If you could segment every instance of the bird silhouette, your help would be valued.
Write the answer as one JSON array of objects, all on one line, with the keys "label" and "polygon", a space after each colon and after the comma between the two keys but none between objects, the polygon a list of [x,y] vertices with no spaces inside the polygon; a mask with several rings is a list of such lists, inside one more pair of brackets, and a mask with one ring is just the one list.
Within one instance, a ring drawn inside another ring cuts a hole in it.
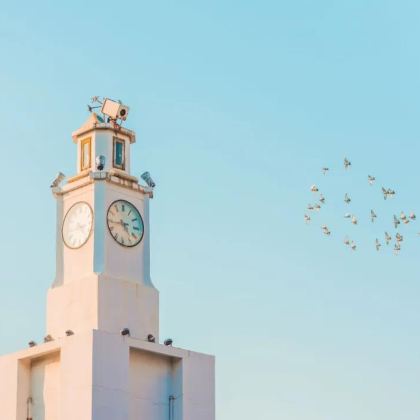
[{"label": "bird silhouette", "polygon": [[375,214],[374,210],[371,210],[371,214],[370,212],[371,218],[371,222],[373,223],[377,217],[376,212]]},{"label": "bird silhouette", "polygon": [[371,185],[373,185],[376,180],[376,178],[374,176],[368,175],[368,183]]}]

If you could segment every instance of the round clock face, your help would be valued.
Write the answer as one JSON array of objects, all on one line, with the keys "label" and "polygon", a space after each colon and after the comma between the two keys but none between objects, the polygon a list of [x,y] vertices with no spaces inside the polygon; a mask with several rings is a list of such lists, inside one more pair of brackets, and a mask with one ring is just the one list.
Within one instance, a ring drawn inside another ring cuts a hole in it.
[{"label": "round clock face", "polygon": [[91,207],[85,202],[78,202],[69,209],[65,217],[62,230],[62,234],[64,242],[69,248],[76,249],[84,245],[88,240],[92,230],[93,222],[93,213]]},{"label": "round clock face", "polygon": [[135,246],[141,242],[144,232],[144,225],[140,213],[134,205],[124,200],[119,200],[112,203],[108,209],[107,222],[109,230],[113,238],[122,246],[131,247]]}]

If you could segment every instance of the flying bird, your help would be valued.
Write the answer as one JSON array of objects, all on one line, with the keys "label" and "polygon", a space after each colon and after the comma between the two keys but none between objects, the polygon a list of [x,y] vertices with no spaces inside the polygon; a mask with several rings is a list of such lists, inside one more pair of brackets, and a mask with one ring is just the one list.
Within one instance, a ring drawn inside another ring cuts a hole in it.
[{"label": "flying bird", "polygon": [[317,186],[316,185],[312,185],[310,189],[312,193],[313,192],[318,192],[319,190]]},{"label": "flying bird", "polygon": [[386,231],[385,233],[385,237],[386,245],[387,245],[391,242],[392,238]]},{"label": "flying bird", "polygon": [[314,209],[314,208],[312,204],[308,204],[307,209],[311,211],[315,210]]},{"label": "flying bird", "polygon": [[343,217],[348,219],[352,217],[353,216],[349,213],[347,213],[344,215],[345,216]]},{"label": "flying bird", "polygon": [[376,239],[375,244],[376,250],[379,251],[381,246],[381,244],[379,240],[380,239]]},{"label": "flying bird", "polygon": [[358,223],[358,221],[355,215],[353,215],[351,221],[352,224],[357,225]]},{"label": "flying bird", "polygon": [[414,221],[415,219],[416,221],[416,216],[414,212],[411,212],[409,216],[410,219]]},{"label": "flying bird", "polygon": [[397,233],[396,235],[396,239],[397,243],[399,243],[403,241],[403,236],[401,234]]},{"label": "flying bird", "polygon": [[304,218],[305,223],[309,223],[311,221],[311,217],[308,215],[306,214],[305,213]]},{"label": "flying bird", "polygon": [[377,217],[376,212],[375,214],[374,210],[371,210],[371,222],[373,223]]},{"label": "flying bird", "polygon": [[407,219],[407,216],[406,215],[402,210],[400,214],[400,219],[403,221]]},{"label": "flying bird", "polygon": [[322,194],[320,194],[320,198],[319,199],[320,203],[325,204],[326,199],[325,198]]},{"label": "flying bird", "polygon": [[398,228],[399,223],[400,225],[400,220],[398,220],[398,219],[395,215],[393,216],[394,226],[396,228]]},{"label": "flying bird", "polygon": [[329,168],[327,167],[323,167],[322,170],[323,174],[326,175],[329,170]]},{"label": "flying bird", "polygon": [[321,208],[321,206],[317,203],[316,202],[313,206],[313,207],[315,211],[319,211]]},{"label": "flying bird", "polygon": [[321,227],[323,231],[324,234],[328,236],[331,234],[331,233],[327,226],[325,225]]},{"label": "flying bird", "polygon": [[349,204],[351,201],[351,199],[347,193],[346,193],[344,198],[344,202],[347,204]]},{"label": "flying bird", "polygon": [[59,186],[65,178],[65,175],[61,172],[59,172],[56,176],[54,180],[52,182],[50,186],[50,188],[55,188]]},{"label": "flying bird", "polygon": [[398,241],[396,244],[395,242],[394,249],[394,253],[396,256],[401,249],[400,243]]},{"label": "flying bird", "polygon": [[351,248],[354,252],[355,251],[357,247],[355,242],[353,240],[351,243]]},{"label": "flying bird", "polygon": [[383,187],[382,186],[382,191],[384,199],[385,201],[388,197],[392,197],[396,194],[395,191],[389,188],[387,189]]},{"label": "flying bird", "polygon": [[376,178],[374,176],[368,175],[368,183],[371,185],[373,185],[376,180]]},{"label": "flying bird", "polygon": [[343,241],[344,244],[348,246],[350,245],[350,238],[349,240],[348,236],[346,236]]},{"label": "flying bird", "polygon": [[351,162],[346,158],[344,158],[344,167],[346,170],[351,166]]}]

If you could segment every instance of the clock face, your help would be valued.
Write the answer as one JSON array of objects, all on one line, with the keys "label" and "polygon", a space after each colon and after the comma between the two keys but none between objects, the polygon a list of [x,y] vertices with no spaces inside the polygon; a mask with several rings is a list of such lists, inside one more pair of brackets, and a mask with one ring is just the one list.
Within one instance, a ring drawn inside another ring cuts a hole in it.
[{"label": "clock face", "polygon": [[109,230],[113,238],[122,246],[131,247],[135,246],[141,242],[144,232],[144,226],[142,218],[136,207],[132,204],[124,200],[119,200],[112,203],[108,209],[107,222]]},{"label": "clock face", "polygon": [[62,230],[62,234],[64,242],[69,248],[76,249],[81,247],[86,243],[90,236],[93,224],[93,213],[91,207],[85,202],[78,202],[70,208],[65,217]]}]

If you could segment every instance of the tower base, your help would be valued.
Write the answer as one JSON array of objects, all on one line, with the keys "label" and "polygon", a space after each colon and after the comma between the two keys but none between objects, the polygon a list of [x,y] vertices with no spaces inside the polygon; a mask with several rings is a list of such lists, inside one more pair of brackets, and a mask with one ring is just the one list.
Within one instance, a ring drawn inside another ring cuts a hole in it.
[{"label": "tower base", "polygon": [[0,357],[0,418],[10,420],[140,420],[215,420],[215,388],[214,357],[99,330],[92,330],[39,345],[13,354]]}]

